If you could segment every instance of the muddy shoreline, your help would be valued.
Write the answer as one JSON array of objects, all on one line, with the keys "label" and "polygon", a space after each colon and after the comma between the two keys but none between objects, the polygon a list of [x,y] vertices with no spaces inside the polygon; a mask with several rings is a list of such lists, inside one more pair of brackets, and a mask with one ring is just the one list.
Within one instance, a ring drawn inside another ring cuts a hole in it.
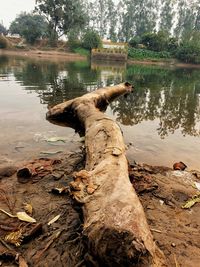
[{"label": "muddy shoreline", "polygon": [[[53,165],[43,165],[43,169],[40,168],[39,159],[34,159],[31,164],[37,164],[36,173],[31,177],[24,177],[24,179],[19,179],[16,174],[16,170],[25,166],[31,162],[17,164],[16,168],[9,173],[1,175],[0,182],[0,188],[1,208],[13,214],[24,209],[24,203],[30,204],[34,210],[31,215],[36,221],[36,225],[41,224],[41,229],[28,239],[22,240],[19,246],[6,242],[8,247],[5,247],[5,241],[0,243],[0,258],[1,266],[18,266],[19,262],[14,257],[8,256],[12,251],[13,255],[19,254],[29,266],[64,266],[68,267],[83,266],[88,266],[105,267],[88,249],[83,230],[83,220],[81,206],[75,202],[70,195],[70,182],[73,181],[73,172],[84,169],[85,159],[85,153],[80,151],[69,151],[56,158],[48,157],[46,160],[50,161],[55,160]],[[195,267],[199,267],[200,255],[200,241],[198,231],[200,224],[200,203],[196,203],[191,209],[182,209],[182,205],[190,198],[199,192],[194,187],[194,182],[200,182],[200,173],[196,171],[175,171],[170,168],[161,166],[152,166],[130,162],[129,171],[129,177],[143,205],[149,226],[156,242],[163,251],[167,259],[168,266]],[[27,223],[20,222],[15,218],[10,218],[6,215],[0,212],[0,237],[3,241],[6,235],[12,230],[7,227],[21,229],[25,229],[25,237],[27,234],[26,229]],[[50,225],[47,223],[58,215],[60,215],[59,219]]]},{"label": "muddy shoreline", "polygon": [[0,49],[0,55],[16,56],[27,57],[25,58],[43,59],[47,59],[61,61],[76,61],[74,60],[83,61],[87,59],[87,58],[88,57],[77,54],[73,53],[50,50],[49,51],[39,50],[10,50]]}]

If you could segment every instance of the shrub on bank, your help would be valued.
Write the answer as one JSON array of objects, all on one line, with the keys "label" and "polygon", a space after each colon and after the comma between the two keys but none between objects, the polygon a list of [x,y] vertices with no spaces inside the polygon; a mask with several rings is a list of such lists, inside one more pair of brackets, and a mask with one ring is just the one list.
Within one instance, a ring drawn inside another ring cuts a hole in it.
[{"label": "shrub on bank", "polygon": [[86,49],[81,47],[76,47],[78,48],[74,48],[73,51],[73,52],[78,54],[81,55],[85,56],[89,56],[90,53],[89,50]]},{"label": "shrub on bank", "polygon": [[191,63],[200,64],[200,46],[189,43],[188,44],[184,44],[182,45],[177,49],[176,56],[178,59],[187,63]]},{"label": "shrub on bank", "polygon": [[145,49],[138,49],[130,47],[128,50],[128,57],[134,59],[142,60],[143,59],[166,59],[171,57],[171,54],[168,52],[167,51],[157,52]]},{"label": "shrub on bank", "polygon": [[0,35],[0,49],[3,49],[8,48],[8,42],[6,38],[2,35]]}]

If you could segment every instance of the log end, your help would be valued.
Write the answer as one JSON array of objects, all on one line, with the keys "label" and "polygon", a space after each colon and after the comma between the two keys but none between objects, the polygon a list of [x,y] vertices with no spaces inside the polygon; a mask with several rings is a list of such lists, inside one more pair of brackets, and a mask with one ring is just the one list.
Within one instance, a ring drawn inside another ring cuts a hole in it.
[{"label": "log end", "polygon": [[114,267],[112,266],[119,267],[123,266],[130,267],[136,266],[141,267],[167,267],[163,253],[160,250],[155,244],[151,252],[146,249],[142,241],[135,238],[130,232],[126,231],[117,231],[116,228],[109,227],[105,227],[100,229],[91,228],[91,226],[84,230],[84,234],[88,240],[88,249],[94,258],[95,259],[103,266]]}]

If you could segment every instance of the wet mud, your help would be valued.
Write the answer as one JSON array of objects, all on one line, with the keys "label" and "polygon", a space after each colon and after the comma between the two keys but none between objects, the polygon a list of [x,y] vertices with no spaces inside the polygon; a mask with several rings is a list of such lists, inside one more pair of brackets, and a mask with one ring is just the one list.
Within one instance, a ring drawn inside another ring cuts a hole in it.
[{"label": "wet mud", "polygon": [[[18,266],[22,267],[29,266],[58,266],[72,267],[83,266],[101,266],[100,262],[94,258],[88,250],[86,237],[82,235],[83,225],[83,219],[81,206],[74,201],[70,195],[69,184],[73,179],[72,172],[80,170],[84,168],[85,154],[80,152],[70,152],[60,155],[56,162],[54,162],[55,158],[49,157],[48,162],[52,160],[55,164],[51,165],[45,170],[38,163],[38,159],[35,159],[34,174],[30,176],[26,176],[19,178],[16,171],[27,166],[33,171],[30,167],[30,162],[24,163],[18,163],[17,166],[9,167],[10,172],[6,172],[6,166],[0,166],[2,171],[0,178],[0,208],[12,214],[25,210],[25,207],[28,203],[33,208],[31,215],[37,222],[32,224],[11,217],[0,211],[0,266]],[[200,257],[200,238],[199,234],[200,220],[200,203],[197,203],[189,209],[183,209],[182,205],[193,196],[200,193],[194,186],[195,182],[200,182],[200,173],[193,171],[185,171],[175,170],[165,167],[155,167],[143,164],[134,163],[129,165],[130,180],[139,196],[145,211],[150,228],[156,242],[167,258],[168,266],[195,267],[199,267]],[[19,232],[21,229],[21,235],[17,241],[11,242],[6,241],[6,237],[12,232]],[[39,161],[45,166],[44,161]]]}]

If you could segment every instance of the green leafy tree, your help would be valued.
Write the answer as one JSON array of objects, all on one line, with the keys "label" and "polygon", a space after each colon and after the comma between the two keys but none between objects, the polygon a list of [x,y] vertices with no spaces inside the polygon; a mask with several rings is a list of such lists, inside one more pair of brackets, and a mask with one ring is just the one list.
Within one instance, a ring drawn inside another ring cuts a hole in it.
[{"label": "green leafy tree", "polygon": [[76,32],[75,31],[71,31],[68,35],[68,40],[67,44],[68,42],[68,46],[72,52],[73,50],[74,52],[74,49],[81,47],[81,42],[78,37]]},{"label": "green leafy tree", "polygon": [[36,3],[36,10],[40,12],[43,16],[44,15],[48,23],[48,32],[51,45],[55,45],[58,38],[65,34],[66,36],[72,29],[76,29],[78,28],[82,29],[84,26],[86,22],[86,16],[83,5],[80,0],[37,0]]},{"label": "green leafy tree", "polygon": [[9,30],[11,33],[12,34],[18,34],[25,39],[28,43],[33,44],[37,39],[46,35],[47,25],[42,16],[30,13],[26,13],[24,12],[17,16],[17,17],[11,24]]},{"label": "green leafy tree", "polygon": [[91,50],[91,49],[100,47],[101,45],[101,39],[97,32],[96,32],[92,30],[87,30],[82,39],[82,46],[87,49]]},{"label": "green leafy tree", "polygon": [[167,48],[167,49],[170,53],[174,55],[175,54],[177,49],[178,49],[179,45],[178,40],[176,37],[170,37],[168,41]]},{"label": "green leafy tree", "polygon": [[187,63],[191,63],[200,64],[200,43],[190,40],[188,41],[184,41],[177,50],[176,55],[176,57],[182,61],[186,62]]},{"label": "green leafy tree", "polygon": [[168,34],[166,32],[160,31],[157,33],[147,33],[142,36],[142,44],[143,44],[149,49],[155,51],[163,51],[168,49]]},{"label": "green leafy tree", "polygon": [[138,36],[134,36],[136,37],[131,38],[129,42],[129,45],[132,47],[137,47],[141,42],[141,38]]},{"label": "green leafy tree", "polygon": [[4,25],[0,23],[0,35],[3,34],[3,35],[7,35],[8,31],[4,26]]},{"label": "green leafy tree", "polygon": [[193,63],[200,64],[200,31],[195,31],[195,30],[191,32],[186,36],[186,35],[183,36],[181,44],[179,48],[177,49],[176,54],[177,58],[187,63]]}]

